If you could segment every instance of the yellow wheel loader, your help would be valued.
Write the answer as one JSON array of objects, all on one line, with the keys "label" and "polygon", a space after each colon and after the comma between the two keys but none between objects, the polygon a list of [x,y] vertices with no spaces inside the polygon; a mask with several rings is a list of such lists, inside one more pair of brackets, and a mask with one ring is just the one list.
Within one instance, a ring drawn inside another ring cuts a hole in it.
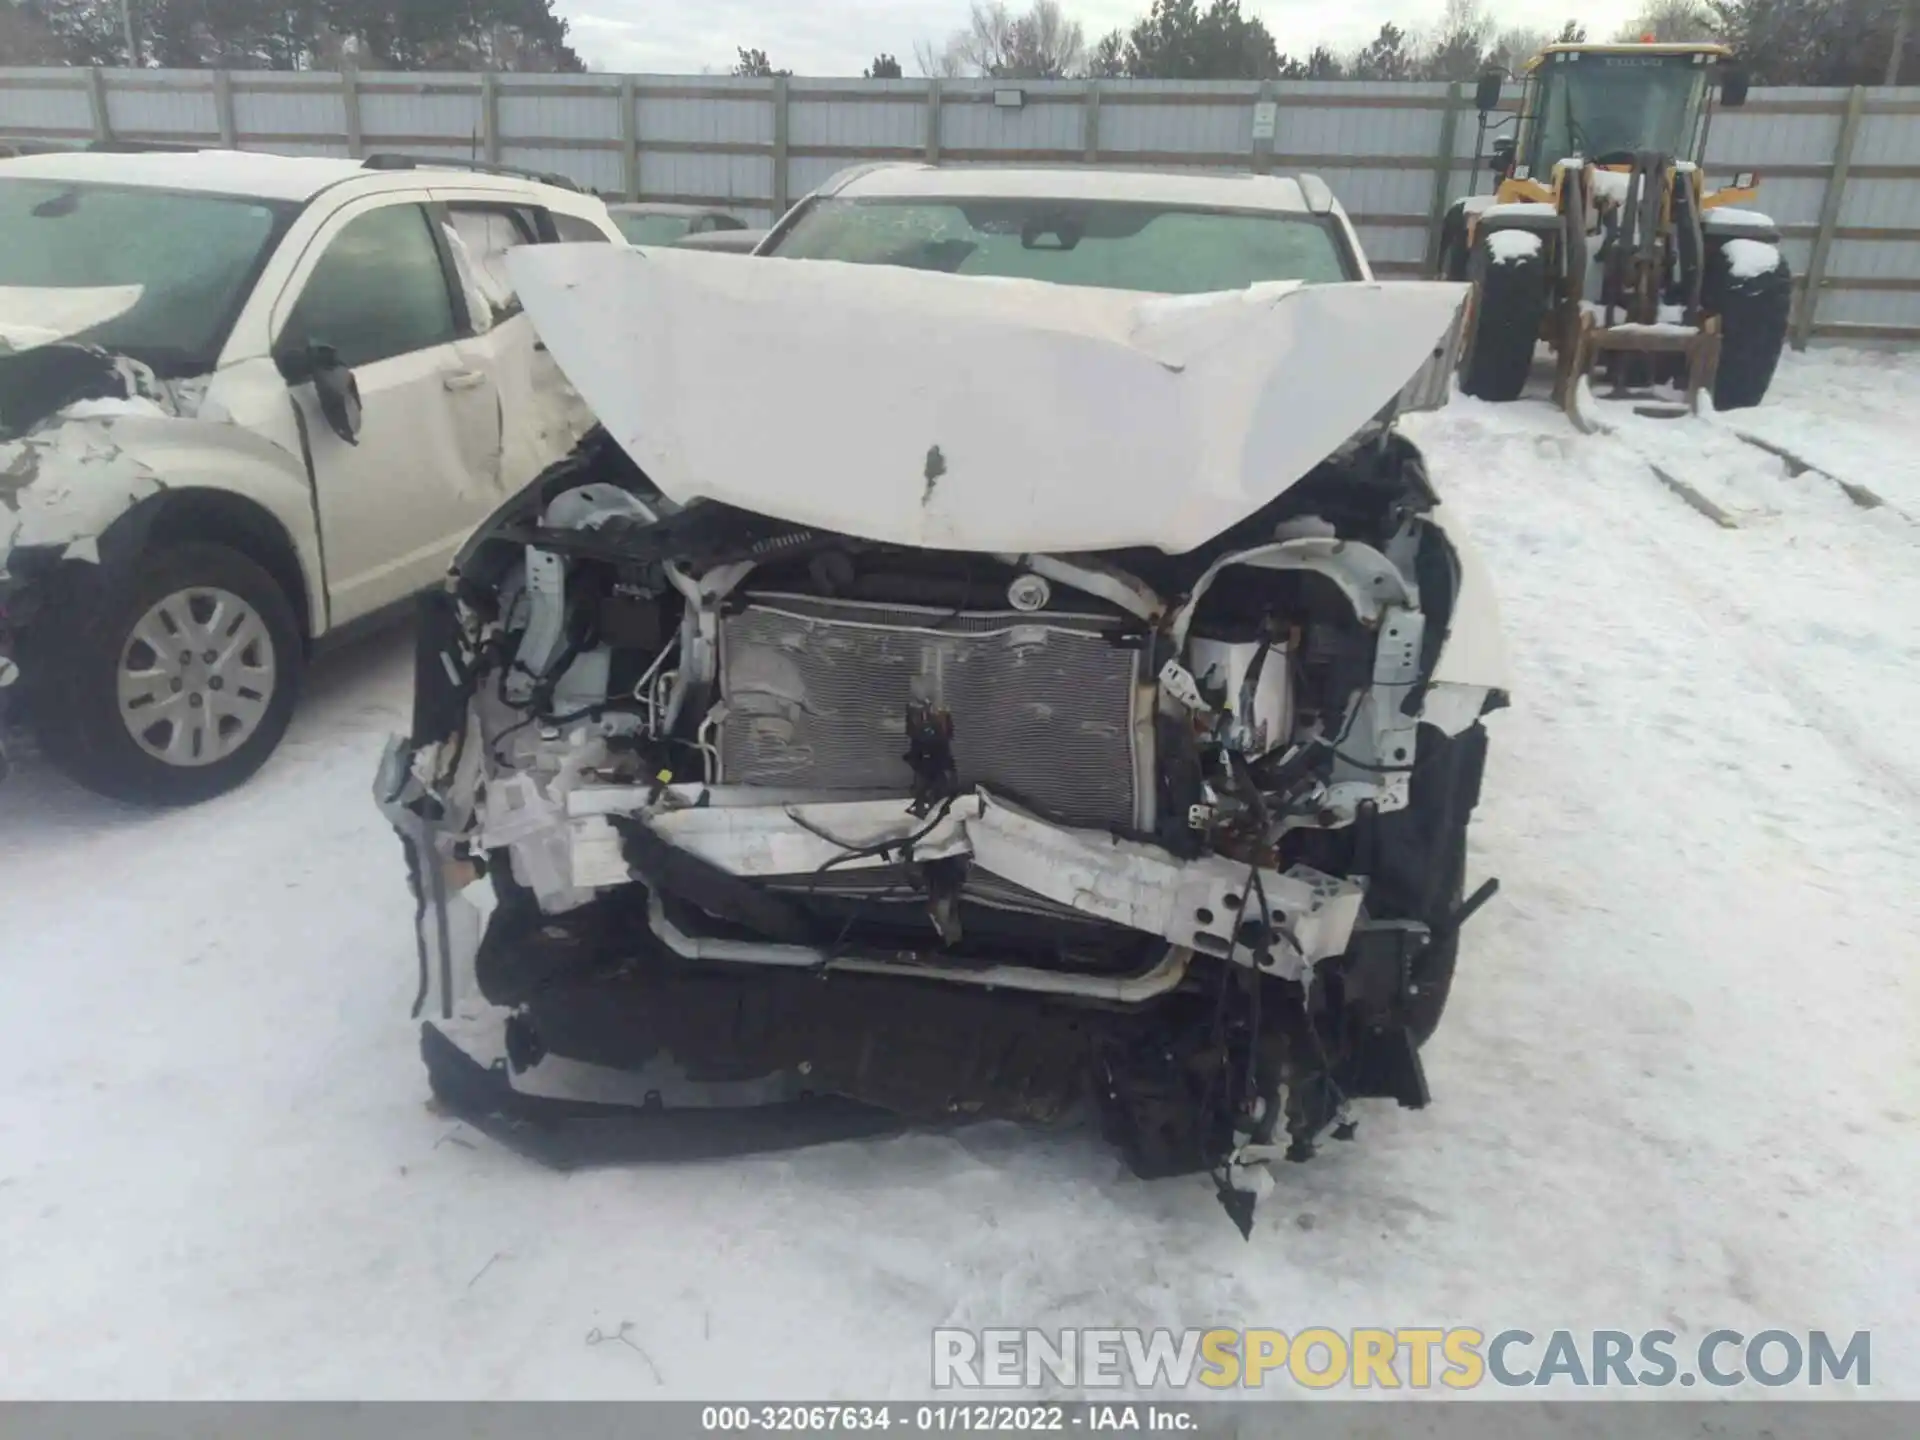
[{"label": "yellow wheel loader", "polygon": [[1704,391],[1719,410],[1757,405],[1770,384],[1786,336],[1794,284],[1772,220],[1745,207],[1757,193],[1756,176],[1741,172],[1727,188],[1707,190],[1702,162],[1714,107],[1743,105],[1748,81],[1726,48],[1710,44],[1553,44],[1527,64],[1519,114],[1490,125],[1506,75],[1498,70],[1482,75],[1476,96],[1482,144],[1489,130],[1517,124],[1517,133],[1492,144],[1495,191],[1458,200],[1444,216],[1439,257],[1441,276],[1473,283],[1472,319],[1462,351],[1460,381],[1464,392],[1491,401],[1515,400],[1525,387],[1538,340],[1546,340],[1557,356],[1555,398],[1584,429],[1592,423],[1579,407],[1590,371],[1602,370],[1617,397],[1672,387],[1692,410]]}]

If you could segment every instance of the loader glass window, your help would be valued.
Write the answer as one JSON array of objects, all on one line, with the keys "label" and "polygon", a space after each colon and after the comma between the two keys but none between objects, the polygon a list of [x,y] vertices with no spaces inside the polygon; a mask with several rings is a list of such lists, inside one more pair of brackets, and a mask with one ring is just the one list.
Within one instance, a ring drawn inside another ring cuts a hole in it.
[{"label": "loader glass window", "polygon": [[1524,157],[1538,175],[1549,174],[1554,163],[1575,155],[1605,163],[1623,163],[1641,149],[1687,159],[1704,89],[1706,66],[1691,64],[1691,58],[1593,54],[1543,65],[1531,127],[1532,153]]},{"label": "loader glass window", "polygon": [[944,271],[952,274],[1025,278],[1060,284],[1177,294],[1239,289],[1266,280],[1338,282],[1358,275],[1331,219],[1307,214],[1185,209],[1153,204],[1020,197],[1005,199],[824,200],[811,205],[780,238],[773,253],[783,258],[824,259]]}]

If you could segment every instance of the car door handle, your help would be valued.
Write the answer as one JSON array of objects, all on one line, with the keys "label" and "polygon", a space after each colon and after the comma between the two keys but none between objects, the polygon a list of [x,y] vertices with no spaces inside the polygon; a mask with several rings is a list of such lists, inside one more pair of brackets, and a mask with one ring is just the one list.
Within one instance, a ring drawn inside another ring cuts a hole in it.
[{"label": "car door handle", "polygon": [[485,383],[487,378],[485,372],[476,370],[448,372],[443,375],[443,385],[446,390],[452,392],[471,390]]}]

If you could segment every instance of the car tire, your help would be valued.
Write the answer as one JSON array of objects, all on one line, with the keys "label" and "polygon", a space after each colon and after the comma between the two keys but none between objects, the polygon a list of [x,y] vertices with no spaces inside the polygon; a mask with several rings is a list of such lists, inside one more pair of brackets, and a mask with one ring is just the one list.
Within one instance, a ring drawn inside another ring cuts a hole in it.
[{"label": "car tire", "polygon": [[33,710],[42,749],[69,776],[96,793],[131,803],[168,806],[198,803],[235,788],[253,775],[278,746],[296,705],[304,656],[292,602],[266,570],[239,551],[215,544],[185,543],[142,555],[116,584],[88,576],[62,588],[61,603],[50,606],[36,644],[38,680]]},{"label": "car tire", "polygon": [[1721,318],[1721,353],[1713,391],[1714,407],[1722,411],[1753,407],[1765,399],[1787,336],[1793,293],[1793,279],[1789,263],[1782,257],[1773,270],[1755,276],[1735,277],[1723,249],[1712,254],[1703,297],[1704,307]]},{"label": "car tire", "polygon": [[1474,246],[1471,265],[1476,311],[1461,368],[1461,388],[1466,394],[1486,401],[1505,402],[1519,398],[1528,379],[1547,306],[1544,249],[1494,264],[1484,237]]}]

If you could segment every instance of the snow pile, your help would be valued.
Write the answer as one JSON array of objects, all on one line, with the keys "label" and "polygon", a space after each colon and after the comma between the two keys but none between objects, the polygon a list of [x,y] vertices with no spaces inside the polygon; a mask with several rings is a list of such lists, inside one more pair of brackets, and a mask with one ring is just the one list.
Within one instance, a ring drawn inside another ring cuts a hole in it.
[{"label": "snow pile", "polygon": [[1780,262],[1780,250],[1770,243],[1748,239],[1730,239],[1723,246],[1732,276],[1737,279],[1753,278],[1772,273]]},{"label": "snow pile", "polygon": [[[1515,707],[1498,715],[1466,883],[1498,874],[1504,889],[1467,929],[1451,1005],[1425,1057],[1434,1103],[1419,1113],[1363,1104],[1356,1141],[1279,1172],[1245,1245],[1201,1181],[1134,1182],[1093,1132],[977,1127],[737,1161],[552,1175],[430,1112],[407,1011],[416,975],[402,857],[367,795],[383,735],[407,724],[409,650],[392,638],[327,657],[281,754],[244,790],[188,812],[136,813],[81,795],[31,760],[0,794],[0,1267],[0,1341],[11,1397],[687,1398],[924,1395],[934,1326],[1419,1325],[1673,1329],[1683,1356],[1712,1329],[1873,1328],[1874,1398],[1920,1398],[1920,1258],[1912,1233],[1920,1112],[1912,1036],[1920,1004],[1920,758],[1899,722],[1920,712],[1920,527],[1742,446],[1718,425],[1750,427],[1876,487],[1919,486],[1920,356],[1820,351],[1784,357],[1773,399],[1715,423],[1637,421],[1628,405],[1601,405],[1620,432],[1581,437],[1548,405],[1463,402],[1409,423],[1448,507],[1464,517],[1499,589],[1517,674]],[[1742,505],[1740,529],[1715,528],[1658,482],[1646,453]]]},{"label": "snow pile", "polygon": [[1486,237],[1486,244],[1493,263],[1502,265],[1519,263],[1540,253],[1542,246],[1541,237],[1535,232],[1520,230],[1498,230]]},{"label": "snow pile", "polygon": [[1631,172],[1603,169],[1590,165],[1587,168],[1593,194],[1596,199],[1604,199],[1616,204],[1624,204],[1630,187]]},{"label": "snow pile", "polygon": [[[1657,323],[1624,322],[1616,324],[1610,328],[1617,333],[1631,333],[1666,336],[1690,336],[1698,333],[1698,327],[1663,319]],[[1668,307],[1662,307],[1663,311]]]},{"label": "snow pile", "polygon": [[1708,209],[1703,216],[1709,227],[1718,225],[1763,228],[1773,227],[1775,223],[1772,217],[1759,212],[1727,207]]}]

